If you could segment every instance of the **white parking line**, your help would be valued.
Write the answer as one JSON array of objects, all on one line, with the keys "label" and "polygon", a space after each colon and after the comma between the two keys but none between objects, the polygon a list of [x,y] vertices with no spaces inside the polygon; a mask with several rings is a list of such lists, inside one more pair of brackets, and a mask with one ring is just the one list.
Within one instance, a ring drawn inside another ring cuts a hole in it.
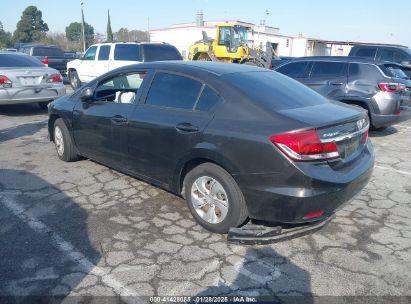
[{"label": "white parking line", "polygon": [[405,175],[411,175],[411,172],[403,171],[404,170],[399,170],[387,167],[377,165],[374,167],[378,169],[385,170],[395,172]]},{"label": "white parking line", "polygon": [[[107,271],[95,265],[89,260],[70,243],[64,240],[59,234],[55,232],[45,224],[33,216],[27,213],[24,207],[11,199],[3,195],[0,195],[0,202],[16,216],[30,227],[36,233],[45,235],[50,238],[53,245],[66,256],[81,267],[84,272],[92,274],[101,278],[102,282],[115,291],[118,295],[125,296],[139,296],[134,291],[126,287],[123,283],[119,281],[111,275],[107,273]],[[131,297],[129,300],[132,301]]]}]

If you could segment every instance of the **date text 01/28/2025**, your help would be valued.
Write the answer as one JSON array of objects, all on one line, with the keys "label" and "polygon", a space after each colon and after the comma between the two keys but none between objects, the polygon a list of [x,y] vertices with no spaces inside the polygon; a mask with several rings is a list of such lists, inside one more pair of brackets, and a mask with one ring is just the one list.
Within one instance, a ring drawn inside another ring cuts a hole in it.
[{"label": "date text 01/28/2025", "polygon": [[155,297],[150,297],[150,303],[254,303],[258,301],[255,297],[239,296],[234,296],[230,297],[224,296],[215,296],[207,297],[209,296],[186,297],[171,296],[169,297]]}]

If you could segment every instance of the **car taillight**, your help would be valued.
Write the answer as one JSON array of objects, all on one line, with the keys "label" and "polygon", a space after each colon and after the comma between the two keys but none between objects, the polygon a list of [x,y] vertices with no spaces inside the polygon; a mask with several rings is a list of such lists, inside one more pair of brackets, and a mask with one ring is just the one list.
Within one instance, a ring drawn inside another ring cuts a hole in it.
[{"label": "car taillight", "polygon": [[12,83],[12,82],[7,76],[1,75],[0,76],[0,86],[5,87],[11,87]]},{"label": "car taillight", "polygon": [[47,80],[48,83],[59,83],[63,82],[63,79],[61,75],[59,74],[52,74]]},{"label": "car taillight", "polygon": [[381,91],[386,92],[398,92],[404,90],[405,90],[406,86],[404,84],[396,83],[379,83],[378,86],[379,87]]},{"label": "car taillight", "polygon": [[49,62],[49,61],[48,57],[44,57],[41,61],[44,65],[48,66]]},{"label": "car taillight", "polygon": [[322,143],[319,136],[315,130],[307,130],[305,131],[301,131],[274,135],[269,138],[271,142],[275,144],[284,154],[293,160],[298,161],[320,161],[337,159],[340,157],[336,143],[332,142]]},{"label": "car taillight", "polygon": [[361,135],[360,142],[360,143],[364,145],[367,144],[369,135],[369,130],[367,130]]}]

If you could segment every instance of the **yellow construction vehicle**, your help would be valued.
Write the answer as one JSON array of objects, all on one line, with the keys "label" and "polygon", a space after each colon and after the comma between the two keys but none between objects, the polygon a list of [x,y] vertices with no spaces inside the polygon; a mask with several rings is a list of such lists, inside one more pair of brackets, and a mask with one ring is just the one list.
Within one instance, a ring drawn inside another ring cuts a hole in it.
[{"label": "yellow construction vehicle", "polygon": [[267,45],[267,51],[265,52],[260,49],[248,47],[248,33],[250,28],[245,26],[229,23],[224,23],[222,24],[217,24],[216,39],[209,38],[204,30],[203,33],[203,39],[197,42],[189,48],[189,60],[218,61],[252,65],[261,67],[270,68],[272,59],[274,54],[272,50],[271,45]]}]

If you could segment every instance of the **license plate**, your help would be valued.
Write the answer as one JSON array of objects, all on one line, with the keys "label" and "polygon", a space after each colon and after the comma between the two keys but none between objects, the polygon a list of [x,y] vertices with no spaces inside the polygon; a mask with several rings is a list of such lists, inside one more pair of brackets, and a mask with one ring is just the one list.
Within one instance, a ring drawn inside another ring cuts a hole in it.
[{"label": "license plate", "polygon": [[350,140],[345,144],[345,157],[347,157],[356,152],[359,146],[359,139],[358,137]]},{"label": "license plate", "polygon": [[21,76],[20,81],[23,86],[35,86],[39,84],[39,77],[31,76],[29,77],[22,77]]}]

